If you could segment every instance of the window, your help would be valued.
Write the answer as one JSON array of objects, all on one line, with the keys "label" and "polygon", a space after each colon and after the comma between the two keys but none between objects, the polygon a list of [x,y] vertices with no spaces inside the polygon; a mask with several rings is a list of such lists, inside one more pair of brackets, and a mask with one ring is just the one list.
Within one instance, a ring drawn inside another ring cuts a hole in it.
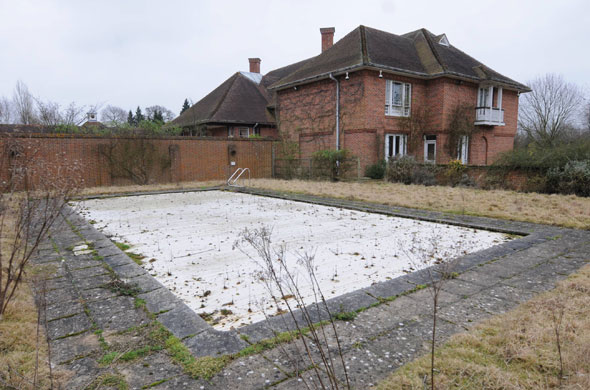
[{"label": "window", "polygon": [[404,156],[407,152],[407,135],[401,134],[385,134],[385,159],[387,160],[400,156]]},{"label": "window", "polygon": [[238,127],[239,137],[245,138],[249,137],[249,128],[247,127]]},{"label": "window", "polygon": [[233,138],[234,136],[234,128],[232,127],[228,127],[228,136],[229,138]]},{"label": "window", "polygon": [[260,127],[255,127],[253,130],[253,134],[256,136],[260,136]]},{"label": "window", "polygon": [[468,157],[469,141],[469,137],[467,136],[461,136],[458,142],[458,147],[457,160],[459,160],[464,164],[468,164]]},{"label": "window", "polygon": [[424,145],[424,161],[426,162],[430,162],[434,163],[436,160],[436,135],[427,135],[425,136]]},{"label": "window", "polygon": [[481,87],[480,89],[479,87],[478,103],[478,107],[489,107],[488,101],[489,93],[489,88],[485,87]]},{"label": "window", "polygon": [[395,82],[391,80],[386,80],[386,91],[385,114],[391,116],[409,116],[411,109],[411,84],[405,83]]}]

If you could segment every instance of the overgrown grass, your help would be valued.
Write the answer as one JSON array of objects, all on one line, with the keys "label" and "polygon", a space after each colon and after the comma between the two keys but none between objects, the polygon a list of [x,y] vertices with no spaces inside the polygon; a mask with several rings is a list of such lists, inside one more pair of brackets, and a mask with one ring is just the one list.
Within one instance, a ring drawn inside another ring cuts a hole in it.
[{"label": "overgrown grass", "polygon": [[[455,335],[436,351],[437,371],[436,377],[439,389],[506,389],[525,390],[559,388],[559,358],[551,316],[552,307],[564,305],[561,345],[564,361],[564,376],[562,388],[573,389],[590,389],[590,264],[557,285],[556,289],[538,296],[519,306],[514,310],[487,320],[465,333]],[[400,368],[376,387],[381,390],[423,389],[423,380],[430,368],[429,356],[424,356]]]},{"label": "overgrown grass", "polygon": [[452,213],[548,224],[573,228],[590,229],[590,199],[573,195],[565,195],[529,193],[501,190],[484,190],[460,187],[408,185],[382,182],[320,182],[295,180],[253,179],[251,185],[256,188],[362,201]]},{"label": "overgrown grass", "polygon": [[[36,389],[50,389],[51,382],[48,364],[48,355],[45,332],[41,325],[39,336],[37,340],[37,310],[30,287],[31,279],[35,271],[29,267],[28,276],[20,285],[16,291],[15,295],[0,321],[0,388],[33,389],[32,383],[35,374],[36,354],[39,354],[37,378],[38,385]],[[6,254],[13,239],[14,223],[10,210],[2,210],[6,215],[5,224],[0,245],[0,250]],[[55,368],[53,372],[55,385],[68,374]]]}]

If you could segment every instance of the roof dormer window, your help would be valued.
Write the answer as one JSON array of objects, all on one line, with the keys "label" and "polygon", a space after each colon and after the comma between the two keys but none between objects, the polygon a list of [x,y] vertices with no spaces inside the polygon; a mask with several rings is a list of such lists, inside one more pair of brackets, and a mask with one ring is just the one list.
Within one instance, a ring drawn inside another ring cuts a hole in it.
[{"label": "roof dormer window", "polygon": [[438,43],[444,46],[449,47],[450,45],[448,40],[445,34],[443,34]]}]

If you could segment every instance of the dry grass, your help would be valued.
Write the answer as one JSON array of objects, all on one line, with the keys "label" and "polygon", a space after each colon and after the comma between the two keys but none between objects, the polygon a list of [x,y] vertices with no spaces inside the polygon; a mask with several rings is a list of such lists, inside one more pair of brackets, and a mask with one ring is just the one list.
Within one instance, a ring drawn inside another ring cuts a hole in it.
[{"label": "dry grass", "polygon": [[[562,325],[562,350],[564,362],[564,378],[561,389],[590,389],[590,265],[588,265],[558,284],[556,289],[536,297],[512,311],[485,321],[466,333],[455,335],[437,351],[437,389],[505,389],[524,390],[560,388],[559,379],[559,356],[557,352],[556,339],[552,326],[551,308],[562,305],[565,310]],[[430,356],[424,356],[401,368],[377,386],[378,390],[411,389],[423,389],[423,379],[430,371]]]},{"label": "dry grass", "polygon": [[215,186],[224,185],[226,181],[219,180],[213,181],[205,181],[197,182],[199,181],[160,184],[148,185],[129,185],[123,186],[97,187],[87,188],[80,191],[79,195],[83,196],[108,194],[125,193],[151,191],[176,190],[193,189],[198,189]]},{"label": "dry grass", "polygon": [[369,182],[326,182],[290,180],[257,179],[252,181],[252,187],[283,191],[380,203],[392,205],[460,214],[473,215],[555,225],[583,229],[590,229],[590,199],[571,195],[551,195],[500,190],[483,190],[459,187],[408,185],[373,181]]},{"label": "dry grass", "polygon": [[[39,335],[37,339],[37,310],[27,278],[18,288],[13,299],[7,308],[0,322],[0,388],[15,389],[33,389],[34,376],[38,353],[37,389],[47,389],[51,387],[46,338],[43,326],[39,330]],[[0,249],[5,253],[10,250],[11,234],[14,230],[14,219],[12,214],[5,210],[7,213],[4,221],[5,227],[0,245]],[[54,387],[59,378],[64,376],[64,372],[56,373],[54,370]],[[27,276],[32,275],[32,271]]]}]

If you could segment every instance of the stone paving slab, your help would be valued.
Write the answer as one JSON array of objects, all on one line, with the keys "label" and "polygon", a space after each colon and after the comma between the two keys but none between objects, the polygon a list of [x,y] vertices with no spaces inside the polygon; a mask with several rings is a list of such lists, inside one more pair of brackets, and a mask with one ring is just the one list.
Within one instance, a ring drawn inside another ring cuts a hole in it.
[{"label": "stone paving slab", "polygon": [[52,360],[54,363],[61,364],[73,361],[74,359],[86,356],[96,352],[100,350],[100,345],[97,336],[93,333],[87,332],[82,334],[61,339],[51,341]]},{"label": "stone paving slab", "polygon": [[264,357],[260,355],[255,355],[244,358],[234,362],[228,366],[226,370],[214,377],[211,381],[214,385],[205,386],[206,389],[212,388],[237,389],[261,389],[269,387],[272,384],[283,380],[287,378],[286,374],[273,365]]},{"label": "stone paving slab", "polygon": [[183,375],[182,369],[171,361],[169,357],[163,352],[159,352],[133,362],[118,370],[125,378],[130,390],[138,390],[144,388],[162,380],[169,379]]},{"label": "stone paving slab", "polygon": [[61,318],[47,323],[47,335],[50,340],[53,340],[71,335],[77,334],[90,329],[92,325],[88,317],[85,313],[80,313],[69,317]]},{"label": "stone paving slab", "polygon": [[[209,325],[79,215],[66,211],[65,215],[77,228],[73,231],[68,223],[61,221],[51,235],[52,241],[40,246],[35,262],[53,268],[54,273],[46,276],[45,301],[49,322],[48,329],[55,361],[75,373],[66,388],[77,389],[84,388],[101,374],[113,369],[96,364],[102,352],[95,330],[113,334],[152,322],[149,312],[183,342],[195,356],[213,356],[225,353],[235,353],[247,345],[235,332],[215,332]],[[444,283],[439,304],[439,325],[437,332],[441,341],[481,320],[510,309],[536,294],[553,288],[554,284],[590,261],[590,232],[518,222],[448,214],[312,196],[274,193],[265,191],[248,191],[251,193],[313,203],[523,235],[523,237],[458,259],[453,270],[459,276]],[[365,388],[422,353],[431,335],[432,299],[428,289],[412,292],[415,287],[430,282],[429,270],[422,270],[329,300],[331,313],[352,311],[373,306],[361,312],[353,321],[339,321],[335,324],[352,380],[357,388]],[[294,368],[283,356],[285,352],[293,354],[300,340],[260,354],[234,360],[210,381],[193,380],[162,351],[117,367],[132,389],[153,384],[155,389],[302,388],[298,378],[287,379],[285,372]],[[277,331],[293,329],[293,321],[287,316],[279,316],[239,329],[253,341],[269,338]],[[134,298],[122,296],[107,285],[113,278],[118,278],[141,289],[138,297],[145,301],[146,311],[135,307]],[[69,248],[82,243],[91,243],[95,253],[75,257]],[[325,327],[330,352],[336,352],[336,337],[331,328]],[[314,320],[327,319],[327,310],[313,313]],[[42,298],[41,289],[37,288],[37,301]]]}]

